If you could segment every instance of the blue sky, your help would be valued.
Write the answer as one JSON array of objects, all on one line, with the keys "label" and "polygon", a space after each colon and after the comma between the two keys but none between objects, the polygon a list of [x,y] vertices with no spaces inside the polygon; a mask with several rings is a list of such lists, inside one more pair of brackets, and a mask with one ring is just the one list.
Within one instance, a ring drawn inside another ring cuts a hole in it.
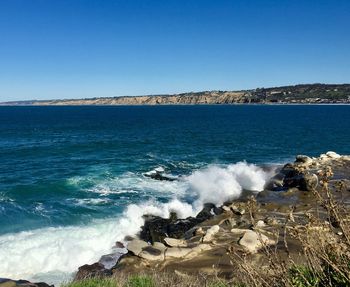
[{"label": "blue sky", "polygon": [[72,98],[169,93],[208,90],[233,90],[301,83],[350,83],[350,0],[289,1],[227,0],[142,0],[93,1],[89,0],[0,0],[0,100]]}]

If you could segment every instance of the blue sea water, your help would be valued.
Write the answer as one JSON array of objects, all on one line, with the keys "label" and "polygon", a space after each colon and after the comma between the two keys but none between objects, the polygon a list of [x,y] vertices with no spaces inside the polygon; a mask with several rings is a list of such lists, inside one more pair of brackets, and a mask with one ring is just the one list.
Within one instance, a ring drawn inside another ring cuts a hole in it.
[{"label": "blue sea water", "polygon": [[[70,274],[82,263],[91,263],[110,250],[112,243],[123,238],[128,232],[135,233],[142,222],[140,218],[150,204],[155,213],[166,214],[168,203],[175,199],[180,201],[174,204],[187,215],[196,197],[191,195],[191,187],[206,190],[211,194],[218,175],[225,178],[227,170],[247,168],[251,172],[252,167],[232,166],[232,164],[242,161],[255,164],[282,163],[293,159],[296,154],[316,156],[329,150],[342,154],[350,154],[350,106],[340,105],[214,105],[202,106],[91,106],[69,107],[0,107],[0,277],[26,278],[46,278],[45,274],[55,275]],[[161,166],[170,174],[185,179],[175,182],[161,182],[147,178],[142,174]],[[205,171],[204,176],[190,177],[197,171]],[[223,189],[235,183],[228,180]],[[212,168],[221,167],[221,171]]]}]

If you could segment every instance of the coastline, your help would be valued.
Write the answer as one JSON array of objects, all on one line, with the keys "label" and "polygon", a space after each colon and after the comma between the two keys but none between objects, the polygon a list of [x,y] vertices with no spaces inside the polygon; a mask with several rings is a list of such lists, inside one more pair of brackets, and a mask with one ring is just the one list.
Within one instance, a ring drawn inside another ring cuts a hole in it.
[{"label": "coastline", "polygon": [[[285,247],[280,244],[287,239],[289,247],[288,256],[299,262],[304,262],[300,255],[301,249],[296,240],[291,237],[286,239],[275,233],[278,229],[283,228],[290,221],[299,228],[304,227],[308,214],[318,212],[314,199],[314,190],[320,192],[324,186],[323,172],[328,172],[330,177],[335,179],[330,181],[330,189],[335,191],[339,183],[344,184],[340,197],[349,198],[350,184],[350,156],[340,156],[333,152],[329,152],[317,158],[312,158],[305,156],[297,156],[295,163],[287,163],[277,171],[267,184],[263,192],[255,194],[250,192],[235,200],[231,200],[219,206],[208,203],[197,216],[179,220],[174,213],[167,219],[150,215],[146,216],[140,233],[135,237],[126,236],[124,243],[117,243],[120,248],[125,248],[126,253],[120,253],[120,257],[114,259],[116,264],[109,268],[105,268],[105,260],[110,264],[109,255],[102,256],[100,261],[90,265],[80,266],[74,280],[83,280],[87,278],[96,277],[114,276],[120,273],[133,274],[159,272],[174,272],[180,274],[196,274],[202,272],[206,273],[210,276],[218,276],[226,280],[231,279],[235,276],[231,259],[232,254],[237,253],[248,257],[255,266],[262,269],[261,257],[264,256],[264,248],[276,248],[281,256],[286,252]],[[340,234],[337,228],[334,232]]]},{"label": "coastline", "polygon": [[39,105],[41,104],[30,105],[6,104],[0,103],[0,107],[134,107],[132,106],[139,107],[156,107],[165,106],[163,107],[170,106],[172,107],[177,106],[235,106],[346,106],[350,105],[350,101],[342,103],[328,102],[330,103],[291,103],[287,102],[283,103],[276,103],[272,102],[262,103],[232,103],[226,104],[228,103],[208,104],[101,104],[97,105],[93,104],[48,104]]},{"label": "coastline", "polygon": [[[125,274],[152,274],[152,272],[173,272],[187,276],[194,276],[199,273],[203,273],[210,277],[218,276],[224,280],[231,280],[237,276],[234,271],[238,267],[232,261],[233,254],[238,254],[245,257],[258,268],[264,268],[265,248],[277,248],[279,256],[285,257],[286,248],[282,244],[284,240],[279,230],[289,224],[303,228],[307,221],[306,214],[313,214],[316,210],[314,191],[319,191],[323,188],[321,171],[330,170],[331,178],[329,183],[330,189],[334,191],[340,183],[344,185],[344,190],[336,196],[350,199],[350,156],[340,156],[333,152],[329,152],[318,157],[297,156],[296,161],[280,166],[266,184],[263,191],[259,193],[248,191],[236,199],[227,201],[219,205],[206,203],[201,211],[193,216],[181,219],[174,213],[170,213],[169,218],[164,218],[144,212],[144,222],[141,228],[141,232],[136,235],[126,236],[122,242],[117,242],[113,252],[102,256],[96,263],[81,266],[75,276],[76,281],[92,278],[111,278]],[[293,237],[288,237],[288,256],[299,262],[303,262],[300,256],[300,245]],[[155,176],[155,180],[167,180]],[[332,232],[339,233],[339,227]],[[41,287],[50,285],[30,285]]]},{"label": "coastline", "polygon": [[263,88],[259,88],[247,90],[231,91],[211,91],[191,92],[176,94],[162,94],[131,96],[107,97],[100,97],[76,99],[31,100],[21,101],[2,102],[0,105],[26,105],[30,106],[65,105],[126,105],[179,105],[232,104],[278,104],[282,105],[287,104],[350,104],[350,84],[301,84],[300,85]]}]

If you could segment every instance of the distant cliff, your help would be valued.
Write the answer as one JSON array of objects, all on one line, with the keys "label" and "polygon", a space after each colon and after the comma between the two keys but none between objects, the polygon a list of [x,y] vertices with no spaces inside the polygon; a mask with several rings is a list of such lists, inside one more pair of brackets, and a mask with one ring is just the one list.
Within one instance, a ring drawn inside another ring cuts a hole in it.
[{"label": "distant cliff", "polygon": [[289,86],[266,88],[260,88],[252,90],[234,91],[215,91],[193,92],[170,95],[122,96],[124,97],[109,97],[78,99],[50,100],[36,101],[38,100],[8,102],[0,103],[0,105],[167,105],[180,104],[184,105],[191,104],[225,104],[248,103],[259,103],[263,104],[276,103],[286,104],[301,103],[350,103],[350,84],[306,84],[302,85]]}]

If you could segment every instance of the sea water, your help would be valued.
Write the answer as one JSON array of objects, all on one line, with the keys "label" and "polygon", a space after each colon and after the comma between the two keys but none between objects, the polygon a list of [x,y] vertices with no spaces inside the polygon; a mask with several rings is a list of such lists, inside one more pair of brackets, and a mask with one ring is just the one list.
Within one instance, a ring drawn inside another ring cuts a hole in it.
[{"label": "sea water", "polygon": [[[18,279],[43,280],[56,283],[67,279],[80,265],[96,262],[101,256],[110,252],[113,245],[127,235],[137,234],[143,222],[143,214],[149,213],[166,217],[172,211],[176,211],[180,217],[195,215],[206,201],[220,205],[226,200],[238,198],[244,188],[260,192],[271,174],[261,167],[291,161],[298,154],[316,156],[329,150],[344,154],[350,154],[350,106],[332,105],[214,105],[202,106],[88,106],[66,107],[0,107],[0,276]],[[160,167],[172,176],[177,177],[177,181],[156,181],[143,174]]]}]

